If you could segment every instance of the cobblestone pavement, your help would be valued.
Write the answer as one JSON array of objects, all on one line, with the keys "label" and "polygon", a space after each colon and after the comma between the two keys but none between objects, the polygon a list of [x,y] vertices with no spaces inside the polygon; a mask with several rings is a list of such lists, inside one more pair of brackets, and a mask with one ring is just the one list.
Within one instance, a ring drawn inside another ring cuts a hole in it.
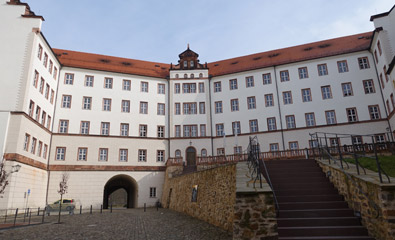
[{"label": "cobblestone pavement", "polygon": [[[107,212],[91,214],[87,213],[80,215],[61,215],[61,224],[56,224],[57,220],[57,216],[45,217],[45,224],[40,224],[0,230],[0,239],[52,239],[65,239],[69,240],[78,239],[119,239],[154,240],[159,239],[168,240],[189,239],[193,240],[202,239],[212,240],[217,239],[232,239],[232,234],[205,222],[204,222],[183,214],[166,209],[160,209],[158,210],[150,208],[145,213],[143,209],[134,209],[114,210],[113,213]],[[34,220],[39,222],[39,219]]]}]

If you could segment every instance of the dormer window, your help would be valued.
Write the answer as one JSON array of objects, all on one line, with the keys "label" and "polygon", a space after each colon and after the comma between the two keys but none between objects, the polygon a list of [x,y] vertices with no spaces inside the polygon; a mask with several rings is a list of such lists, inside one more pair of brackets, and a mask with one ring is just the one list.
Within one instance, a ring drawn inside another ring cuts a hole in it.
[{"label": "dormer window", "polygon": [[191,68],[194,67],[194,61],[190,61],[190,66]]},{"label": "dormer window", "polygon": [[187,68],[187,60],[186,62],[185,60],[183,64],[184,68]]},{"label": "dormer window", "polygon": [[184,74],[184,79],[187,79],[188,77],[188,75],[186,74]]},{"label": "dormer window", "polygon": [[199,78],[203,78],[203,74],[201,72],[199,75]]},{"label": "dormer window", "polygon": [[190,77],[192,80],[194,78],[194,74],[191,74]]},{"label": "dormer window", "polygon": [[179,74],[177,74],[176,73],[175,78],[179,78]]}]

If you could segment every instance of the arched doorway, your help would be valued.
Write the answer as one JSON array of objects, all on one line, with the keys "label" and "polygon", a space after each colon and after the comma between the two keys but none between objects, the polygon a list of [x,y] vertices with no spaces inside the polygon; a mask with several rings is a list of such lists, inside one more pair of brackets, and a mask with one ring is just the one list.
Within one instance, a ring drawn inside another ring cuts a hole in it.
[{"label": "arched doorway", "polygon": [[[118,175],[111,178],[106,184],[104,188],[103,203],[103,208],[106,209],[113,204],[121,204],[122,200],[122,196],[126,191],[126,201],[123,205],[128,208],[132,208],[136,207],[137,201],[137,195],[138,189],[136,181],[132,177],[125,175]],[[123,191],[119,189],[125,190]],[[116,193],[113,195],[111,194]]]},{"label": "arched doorway", "polygon": [[188,166],[195,166],[196,164],[196,149],[193,147],[188,147],[186,150],[186,161]]}]

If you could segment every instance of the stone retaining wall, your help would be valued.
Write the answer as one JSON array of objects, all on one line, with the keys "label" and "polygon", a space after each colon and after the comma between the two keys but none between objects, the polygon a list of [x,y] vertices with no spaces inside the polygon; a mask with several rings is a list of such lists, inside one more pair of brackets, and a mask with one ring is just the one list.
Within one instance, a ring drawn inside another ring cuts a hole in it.
[{"label": "stone retaining wall", "polygon": [[[350,169],[346,171],[350,174],[352,181],[343,173],[338,165],[318,161],[319,165],[326,174],[330,171],[330,180],[344,197],[350,207],[356,211],[361,213],[362,223],[368,230],[370,235],[379,240],[391,240],[395,239],[395,189],[394,178],[391,179],[392,184],[380,184],[377,178],[377,173],[367,170],[367,175],[357,175],[354,164],[350,164]],[[364,196],[360,189],[368,195],[371,202]],[[358,187],[353,182],[357,183]]]}]

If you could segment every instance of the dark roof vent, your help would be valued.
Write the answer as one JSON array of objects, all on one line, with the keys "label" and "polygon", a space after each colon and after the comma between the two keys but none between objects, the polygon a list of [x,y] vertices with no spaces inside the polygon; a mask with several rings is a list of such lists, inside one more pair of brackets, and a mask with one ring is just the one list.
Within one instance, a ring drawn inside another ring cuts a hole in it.
[{"label": "dark roof vent", "polygon": [[359,36],[358,39],[362,39],[366,37],[363,36]]},{"label": "dark roof vent", "polygon": [[325,48],[331,46],[331,44],[323,44],[321,45],[317,46],[320,48]]},{"label": "dark roof vent", "polygon": [[131,63],[127,62],[121,62],[123,65],[128,66],[133,65]]},{"label": "dark roof vent", "polygon": [[162,70],[166,70],[166,68],[165,67],[161,67]]},{"label": "dark roof vent", "polygon": [[61,53],[64,55],[68,55],[68,53],[66,52]]},{"label": "dark roof vent", "polygon": [[107,59],[100,59],[98,60],[104,63],[109,63],[111,61]]},{"label": "dark roof vent", "polygon": [[313,47],[309,47],[302,49],[305,51],[309,51],[313,49]]},{"label": "dark roof vent", "polygon": [[253,58],[253,60],[258,60],[262,58],[263,57],[257,57]]},{"label": "dark roof vent", "polygon": [[219,64],[215,64],[214,66],[219,66]]},{"label": "dark roof vent", "polygon": [[274,54],[270,54],[268,57],[270,58],[275,57],[279,55],[279,53],[272,53]]},{"label": "dark roof vent", "polygon": [[238,61],[234,61],[236,62],[233,62],[230,64],[234,65],[238,63]]},{"label": "dark roof vent", "polygon": [[161,67],[159,65],[155,64],[155,67]]}]

